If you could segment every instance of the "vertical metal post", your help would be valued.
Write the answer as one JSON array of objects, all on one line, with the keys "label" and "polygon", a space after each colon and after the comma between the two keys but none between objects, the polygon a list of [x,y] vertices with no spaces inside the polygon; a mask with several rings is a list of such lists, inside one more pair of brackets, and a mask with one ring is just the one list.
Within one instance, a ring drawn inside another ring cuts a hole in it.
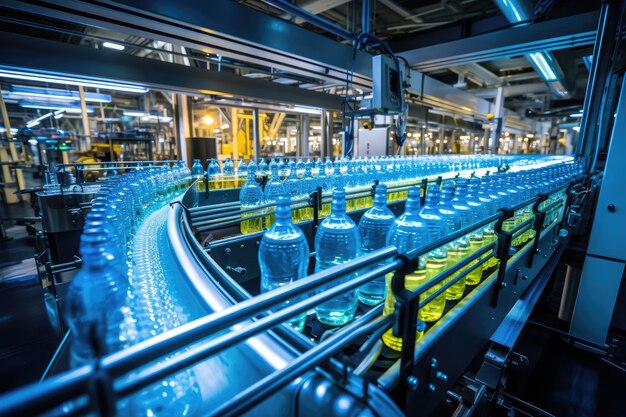
[{"label": "vertical metal post", "polygon": [[300,136],[298,146],[298,152],[297,152],[300,157],[309,157],[310,153],[309,152],[309,142],[308,138],[309,134],[309,114],[303,114],[301,118],[300,129]]},{"label": "vertical metal post", "polygon": [[364,33],[369,33],[370,31],[371,5],[371,0],[362,0],[362,13],[361,18],[362,22],[361,27],[361,32]]},{"label": "vertical metal post", "polygon": [[254,107],[253,112],[253,159],[258,159],[260,155],[260,140],[261,128],[259,118],[259,109]]},{"label": "vertical metal post", "polygon": [[[7,139],[9,139],[8,154],[1,143],[0,146],[0,162],[9,162],[9,155],[12,162],[18,162],[18,157],[16,148],[12,138],[10,121],[5,103],[0,93],[0,109]],[[9,204],[18,203],[22,198],[14,194],[14,192],[25,187],[22,169],[15,169],[15,177],[18,187],[16,187],[5,185],[3,190],[4,192],[5,201]],[[6,183],[11,183],[13,178],[11,174],[10,166],[2,164],[2,180]]]},{"label": "vertical metal post", "polygon": [[188,166],[191,166],[192,162],[189,157],[187,146],[187,139],[193,137],[193,132],[192,128],[193,124],[192,117],[191,108],[188,96],[176,93],[172,95],[173,102],[175,129],[175,134],[177,145],[177,154],[178,158],[187,162]]},{"label": "vertical metal post", "polygon": [[590,237],[571,322],[570,333],[577,338],[599,345],[605,345],[607,336],[613,317],[619,289],[623,281],[626,265],[626,256],[623,246],[623,232],[626,228],[626,195],[623,190],[626,167],[623,160],[626,153],[626,82],[622,87],[615,117],[604,174],[596,205]]},{"label": "vertical metal post", "polygon": [[332,147],[333,127],[332,112],[327,111],[323,110],[321,114],[321,151],[320,153],[321,157],[332,156]]},{"label": "vertical metal post", "polygon": [[239,156],[238,141],[238,109],[233,107],[231,110],[231,129],[233,138],[232,147],[232,158],[236,160]]},{"label": "vertical metal post", "polygon": [[576,149],[576,155],[592,157],[592,163],[588,165],[587,170],[593,170],[593,160],[595,149],[599,145],[600,139],[597,135],[598,125],[605,113],[603,104],[605,93],[605,88],[609,80],[612,66],[619,42],[619,35],[622,25],[624,1],[619,0],[604,0],[602,3],[593,55],[583,108],[583,116]]},{"label": "vertical metal post", "polygon": [[89,122],[83,86],[80,85],[78,86],[80,102],[81,110],[81,119],[82,123],[83,133],[85,137],[85,147],[87,151],[91,149],[90,131]]},{"label": "vertical metal post", "polygon": [[503,122],[504,98],[504,87],[498,87],[497,90],[494,105],[494,112],[493,110],[494,117],[494,121],[496,125],[495,129],[492,129],[489,146],[488,149],[488,153],[497,153],[499,145],[499,140],[501,133]]}]

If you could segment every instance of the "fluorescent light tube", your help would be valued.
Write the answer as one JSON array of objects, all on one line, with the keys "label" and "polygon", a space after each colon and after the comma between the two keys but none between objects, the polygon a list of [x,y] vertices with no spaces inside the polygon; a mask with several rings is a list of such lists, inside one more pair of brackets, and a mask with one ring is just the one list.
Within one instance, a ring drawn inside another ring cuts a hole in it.
[{"label": "fluorescent light tube", "polygon": [[71,78],[53,75],[47,75],[30,73],[10,70],[0,70],[0,77],[26,80],[68,85],[80,85],[88,87],[98,88],[119,91],[134,93],[144,93],[149,90],[143,86],[117,83],[112,82],[85,80],[78,80]]},{"label": "fluorescent light tube", "polygon": [[120,51],[125,49],[125,46],[123,45],[112,42],[107,41],[102,44],[105,48],[107,48],[117,50],[119,50]]}]

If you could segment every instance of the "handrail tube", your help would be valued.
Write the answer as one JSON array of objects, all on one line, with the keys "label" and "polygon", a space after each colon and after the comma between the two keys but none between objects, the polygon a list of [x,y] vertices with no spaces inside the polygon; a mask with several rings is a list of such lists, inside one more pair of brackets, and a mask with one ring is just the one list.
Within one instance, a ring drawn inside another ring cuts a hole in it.
[{"label": "handrail tube", "polygon": [[16,389],[16,390],[4,395],[0,404],[0,414],[4,417],[21,417],[25,415],[37,415],[49,411],[52,407],[57,406],[78,396],[84,394],[87,390],[89,380],[93,374],[95,369],[93,365],[85,365],[74,369],[55,377],[50,378],[42,383],[35,383]]},{"label": "handrail tube", "polygon": [[[440,273],[427,282],[411,291],[416,295],[420,295],[447,278],[449,276],[476,259],[469,257],[457,265],[461,265],[457,269],[451,268]],[[439,289],[432,294],[423,301],[420,301],[419,305],[426,305],[458,281],[480,266],[482,266],[486,260],[481,259],[476,264],[465,270],[445,284]],[[475,252],[477,257],[481,256],[491,250],[495,243],[491,243],[490,245],[486,246]]]},{"label": "handrail tube", "polygon": [[513,238],[519,237],[519,236],[527,231],[533,223],[534,219],[532,216],[521,223],[515,226],[512,230],[508,231],[508,233],[512,234]]},{"label": "handrail tube", "polygon": [[[117,388],[117,395],[126,396],[135,392],[170,375],[185,369],[241,342],[281,324],[291,317],[306,311],[347,291],[353,290],[370,281],[394,270],[403,264],[403,260],[397,259],[389,263],[378,267],[341,284],[298,302],[279,311],[266,316],[241,329],[235,330],[217,337],[200,346],[192,347],[164,362],[155,364],[133,376],[132,380],[127,381]],[[122,352],[102,358],[101,366],[113,375],[122,375],[123,366],[119,366],[120,358]],[[117,358],[112,357],[117,354]]]},{"label": "handrail tube", "polygon": [[238,394],[230,400],[211,412],[210,416],[222,416],[226,417],[239,415],[246,411],[289,383],[307,370],[321,363],[329,357],[342,349],[345,345],[370,332],[390,328],[393,322],[393,314],[379,317],[371,323],[361,326],[347,326],[345,330],[335,335],[304,353],[282,369],[274,372]]},{"label": "handrail tube", "polygon": [[375,263],[378,263],[396,254],[396,248],[392,246],[372,252],[365,256],[357,258],[352,262],[336,266],[296,281],[290,285],[261,294],[220,311],[187,323],[142,342],[136,344],[122,351],[108,355],[102,359],[102,365],[108,367],[114,364],[116,372],[124,373],[130,371],[137,365],[143,364],[171,353],[177,349],[199,340],[208,334],[223,330],[246,319],[250,319],[279,305],[291,298],[304,294],[345,274],[351,273]]}]

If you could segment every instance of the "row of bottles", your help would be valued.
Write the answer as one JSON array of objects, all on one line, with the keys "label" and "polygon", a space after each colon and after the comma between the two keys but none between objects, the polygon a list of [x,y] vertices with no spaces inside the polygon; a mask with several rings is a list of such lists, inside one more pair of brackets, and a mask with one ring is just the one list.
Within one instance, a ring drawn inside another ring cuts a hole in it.
[{"label": "row of bottles", "polygon": [[[312,161],[295,161],[273,160],[268,164],[263,159],[258,166],[252,160],[247,166],[244,161],[239,161],[235,177],[230,183],[239,183],[245,178],[240,191],[241,217],[255,217],[241,222],[241,234],[258,232],[268,228],[273,218],[268,215],[263,223],[263,213],[272,210],[278,195],[289,195],[295,208],[292,215],[294,223],[313,219],[313,209],[307,205],[311,193],[321,187],[324,201],[320,215],[324,217],[330,215],[332,190],[343,189],[349,195],[346,202],[347,212],[371,207],[373,203],[370,191],[376,181],[383,182],[390,188],[400,188],[388,194],[388,201],[392,202],[406,199],[408,186],[417,184],[424,178],[431,178],[449,173],[451,169],[466,170],[484,168],[496,168],[502,163],[503,157],[483,156],[476,158],[455,155],[451,156],[424,157],[404,156],[359,158],[348,160],[343,158]],[[198,178],[198,193],[204,188],[202,165],[197,159],[192,169],[194,177]],[[508,161],[511,165],[527,166],[536,161],[518,158]],[[210,160],[208,164],[210,172],[215,172],[219,166],[215,160]],[[269,179],[262,190],[259,184],[259,176],[265,176]],[[232,167],[232,161],[226,160],[223,167]],[[228,178],[222,173],[212,175],[216,178]],[[218,180],[212,180],[209,174],[209,187]]]},{"label": "row of bottles", "polygon": [[[448,236],[457,231],[468,228],[493,215],[502,207],[516,207],[539,193],[549,192],[580,174],[582,166],[578,163],[478,177],[462,178],[428,186],[424,205],[420,206],[420,188],[413,186],[409,188],[404,213],[397,218],[387,206],[389,196],[386,183],[376,185],[373,206],[363,214],[357,226],[346,213],[345,191],[341,188],[333,190],[330,214],[320,223],[315,238],[315,272],[321,271],[354,259],[363,254],[391,245],[395,246],[400,254],[405,254]],[[292,221],[289,194],[277,197],[276,221],[263,237],[259,254],[263,291],[286,285],[305,276],[309,261],[309,249],[301,230]],[[418,268],[405,278],[406,289],[414,290],[496,240],[494,221],[420,257]],[[395,300],[389,285],[392,273],[334,298],[316,307],[315,312],[317,320],[326,325],[341,326],[353,320],[359,302],[370,306],[384,302],[384,314],[390,314],[394,311]],[[494,253],[488,252],[483,255],[484,262],[481,266],[476,259],[420,295],[420,302],[423,302],[464,271],[472,270],[420,308],[418,319],[426,323],[434,323],[444,315],[447,301],[458,301],[465,295],[467,287],[474,287],[481,282],[484,271],[491,271],[498,263]],[[530,207],[523,207],[505,222],[505,229],[510,230],[533,215]],[[401,341],[389,331],[382,336],[385,344],[392,349],[401,350]],[[532,239],[534,231],[530,230],[520,235],[513,243],[519,247]],[[319,288],[318,292],[331,288],[356,276],[351,274]],[[545,227],[560,218],[560,207],[547,214]],[[305,314],[290,323],[299,331],[304,327]],[[550,197],[543,207],[564,199],[564,192]]]},{"label": "row of bottles", "polygon": [[[158,166],[141,166],[127,174],[103,178],[97,183],[98,189],[86,219],[80,245],[82,265],[69,286],[65,307],[65,319],[72,332],[72,341],[70,351],[70,367],[76,367],[93,362],[97,357],[118,351],[181,325],[189,319],[186,307],[175,301],[177,288],[168,283],[163,263],[167,256],[165,252],[167,236],[165,228],[168,210],[166,203],[180,196],[190,184],[190,172],[183,162]],[[121,415],[190,415],[198,411],[201,399],[193,371],[187,370],[168,377],[125,400],[118,410]]]}]

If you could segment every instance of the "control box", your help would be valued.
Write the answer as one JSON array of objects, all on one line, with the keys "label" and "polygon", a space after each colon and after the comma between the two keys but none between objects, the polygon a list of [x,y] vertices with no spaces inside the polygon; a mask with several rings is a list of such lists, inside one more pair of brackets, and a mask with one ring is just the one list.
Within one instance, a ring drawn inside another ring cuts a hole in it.
[{"label": "control box", "polygon": [[373,82],[372,80],[373,89],[372,108],[378,111],[389,114],[400,113],[402,109],[402,105],[400,92],[402,87],[402,77],[398,67],[397,68],[396,63],[390,56],[384,55],[378,55],[373,57],[372,63],[373,67]]}]

